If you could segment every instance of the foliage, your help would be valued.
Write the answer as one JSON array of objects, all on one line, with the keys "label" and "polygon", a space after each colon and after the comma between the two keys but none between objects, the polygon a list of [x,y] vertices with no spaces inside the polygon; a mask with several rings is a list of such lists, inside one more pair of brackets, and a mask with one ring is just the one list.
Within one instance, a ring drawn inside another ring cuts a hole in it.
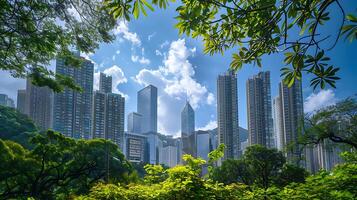
[{"label": "foliage", "polygon": [[357,199],[357,163],[347,163],[336,166],[331,172],[321,171],[317,174],[307,178],[305,183],[299,184],[292,184],[288,186],[281,191],[279,195],[279,199],[289,199],[296,200],[309,199],[334,200],[339,199],[348,200]]},{"label": "foliage", "polygon": [[253,175],[249,171],[247,163],[242,159],[236,160],[232,159],[228,159],[224,161],[220,167],[215,168],[213,172],[212,179],[221,183],[227,184],[236,183],[243,183],[247,185],[252,185],[254,181]]},{"label": "foliage", "polygon": [[303,168],[293,165],[286,163],[281,169],[281,170],[276,176],[272,178],[275,186],[282,187],[289,185],[291,183],[303,183],[308,176],[309,175],[307,171]]},{"label": "foliage", "polygon": [[9,141],[0,140],[1,155],[0,166],[0,198],[9,198],[32,197],[39,199],[53,199],[56,197],[67,197],[73,194],[81,194],[86,192],[91,188],[93,184],[105,180],[107,173],[107,152],[108,152],[110,175],[110,182],[127,182],[127,177],[132,171],[131,165],[125,159],[123,155],[115,144],[102,139],[88,140],[76,140],[67,138],[60,134],[49,130],[46,135],[36,135],[31,141],[35,147],[31,150],[26,150],[19,144]]},{"label": "foliage", "polygon": [[24,0],[10,1],[0,1],[0,35],[2,39],[0,41],[0,69],[9,71],[13,77],[30,78],[35,85],[42,86],[48,86],[56,92],[62,91],[65,87],[69,87],[73,89],[79,89],[71,78],[56,74],[47,68],[51,60],[60,57],[64,59],[66,64],[77,67],[80,66],[81,60],[72,55],[71,50],[74,48],[79,51],[86,53],[92,52],[98,47],[101,42],[111,42],[114,38],[113,34],[109,32],[116,26],[116,21],[103,4],[102,1],[80,0],[32,1]]},{"label": "foliage", "polygon": [[356,149],[357,147],[357,102],[355,98],[348,98],[341,101],[336,104],[320,110],[315,113],[312,113],[305,118],[305,128],[304,132],[305,134],[301,137],[299,142],[306,145],[322,143],[325,140],[329,140],[335,143],[347,145]]},{"label": "foliage", "polygon": [[[357,38],[356,31],[356,17],[351,14],[346,16],[343,5],[337,0],[306,0],[292,1],[284,0],[280,1],[272,0],[219,0],[197,1],[183,0],[183,5],[177,8],[178,14],[178,20],[177,27],[180,33],[190,35],[194,38],[198,37],[202,37],[205,45],[205,52],[211,54],[222,52],[238,46],[238,52],[233,54],[233,59],[231,63],[231,68],[237,70],[242,68],[243,64],[252,63],[256,64],[261,68],[261,56],[281,52],[285,53],[285,64],[289,66],[281,69],[285,84],[291,86],[296,79],[300,80],[303,73],[312,74],[313,78],[309,81],[314,88],[318,86],[324,88],[327,84],[335,88],[335,81],[340,78],[336,75],[339,68],[328,63],[330,58],[325,56],[325,51],[333,49],[339,40],[341,34],[345,34],[351,41]],[[328,11],[332,9],[342,13],[341,21],[338,28],[336,37],[325,31],[319,31],[322,26],[326,26],[332,15]],[[347,25],[345,18],[347,18]]]},{"label": "foliage", "polygon": [[[232,55],[231,69],[240,70],[244,64],[252,63],[261,67],[261,56],[282,52],[286,55],[284,60],[286,67],[281,68],[284,83],[291,86],[296,79],[300,80],[303,73],[314,75],[310,82],[311,86],[324,88],[328,85],[334,88],[336,80],[340,79],[337,75],[339,68],[328,63],[330,59],[324,53],[334,48],[340,39],[340,35],[345,35],[351,42],[357,38],[357,18],[352,14],[345,15],[344,4],[338,0],[252,0],[210,0],[202,1],[182,0],[182,5],[176,9],[178,13],[176,26],[181,34],[185,34],[194,38],[203,38],[205,47],[203,52],[212,54],[219,52],[223,54],[228,49],[237,48],[238,52]],[[136,19],[141,11],[146,15],[144,7],[153,8],[144,0],[132,1],[122,1],[106,0],[115,18],[125,16],[129,20],[129,13],[133,13]],[[320,31],[321,27],[325,26],[332,16],[328,10],[332,10],[343,13],[336,36],[325,31]],[[167,0],[161,0],[164,6],[159,7],[166,7]],[[152,1],[154,5],[160,1]]]},{"label": "foliage", "polygon": [[34,133],[38,131],[32,120],[25,115],[21,113],[15,109],[7,107],[1,106],[0,107],[0,139],[7,140],[11,140],[20,143],[22,146],[29,147],[31,146],[27,140],[36,134]]}]

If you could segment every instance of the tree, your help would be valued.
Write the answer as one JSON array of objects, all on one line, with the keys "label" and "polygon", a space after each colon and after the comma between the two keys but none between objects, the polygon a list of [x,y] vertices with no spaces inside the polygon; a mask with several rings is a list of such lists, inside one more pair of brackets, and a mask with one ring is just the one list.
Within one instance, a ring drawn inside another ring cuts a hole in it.
[{"label": "tree", "polygon": [[98,47],[100,42],[110,42],[115,38],[109,31],[115,27],[116,21],[105,7],[101,1],[79,0],[34,1],[22,0],[12,1],[9,0],[0,2],[0,10],[1,14],[0,23],[0,63],[0,69],[9,71],[13,77],[30,78],[35,85],[42,86],[48,86],[56,92],[62,91],[65,86],[74,89],[78,89],[72,79],[56,74],[47,68],[51,60],[60,57],[64,59],[67,65],[80,66],[81,60],[72,55],[71,51],[73,48],[86,53],[92,52]]},{"label": "tree", "polygon": [[258,145],[253,145],[248,147],[243,157],[245,161],[249,166],[248,171],[249,169],[250,174],[255,175],[254,179],[256,184],[257,184],[265,189],[267,189],[272,181],[272,177],[276,176],[286,161],[282,153],[277,151],[276,149],[271,149]]},{"label": "tree", "polygon": [[298,166],[293,165],[285,163],[281,170],[276,177],[273,177],[273,181],[274,185],[281,187],[284,187],[292,183],[304,183],[306,178],[308,177],[308,173],[305,169]]},{"label": "tree", "polygon": [[[333,49],[343,36],[351,41],[357,39],[357,16],[345,13],[344,2],[337,0],[215,0],[198,1],[182,0],[182,4],[176,9],[178,13],[176,26],[181,34],[186,34],[195,38],[201,37],[204,42],[204,52],[212,55],[219,52],[223,54],[227,49],[239,49],[232,56],[231,69],[238,70],[242,68],[243,64],[253,63],[261,67],[261,56],[282,52],[286,55],[284,60],[286,67],[281,68],[284,83],[291,86],[296,79],[300,80],[303,73],[312,74],[310,85],[314,88],[319,86],[324,89],[326,85],[334,87],[336,80],[340,79],[337,75],[339,68],[327,62],[331,59],[324,53]],[[339,28],[333,34],[321,29],[332,17],[330,10],[341,13]],[[112,9],[121,10],[124,6],[125,2],[108,0]],[[140,9],[133,9],[134,16],[139,16]],[[115,17],[122,16],[122,14],[116,14]],[[135,2],[146,2],[142,0]]]},{"label": "tree", "polygon": [[9,141],[0,140],[0,149],[2,153],[0,157],[0,172],[0,197],[5,199],[14,198],[31,197],[41,199],[68,198],[69,195],[86,193],[96,183],[105,180],[108,172],[106,156],[107,150],[109,153],[109,160],[110,178],[109,182],[115,183],[120,182],[125,183],[128,175],[133,171],[130,163],[126,160],[116,145],[108,141],[102,139],[88,140],[76,140],[65,137],[59,133],[49,130],[46,135],[37,135],[30,140],[34,145],[33,150],[26,150],[19,144]]},{"label": "tree", "polygon": [[305,126],[304,135],[300,138],[299,143],[306,145],[315,145],[321,143],[325,140],[329,140],[335,143],[339,144],[343,144],[355,149],[357,149],[357,102],[355,98],[348,98],[341,101],[334,105],[321,109],[315,113],[312,113],[306,116],[305,121]]},{"label": "tree", "polygon": [[254,182],[254,176],[250,173],[249,168],[248,170],[249,166],[243,159],[236,160],[232,159],[228,159],[224,161],[220,167],[215,168],[213,173],[212,180],[217,181],[221,183],[223,183],[227,185],[233,183],[243,183],[247,185],[252,185]]},{"label": "tree", "polygon": [[23,146],[27,147],[28,148],[31,146],[28,141],[31,137],[35,135],[38,130],[35,125],[29,117],[12,108],[1,106],[0,107],[0,139],[7,140],[11,140],[19,143]]}]

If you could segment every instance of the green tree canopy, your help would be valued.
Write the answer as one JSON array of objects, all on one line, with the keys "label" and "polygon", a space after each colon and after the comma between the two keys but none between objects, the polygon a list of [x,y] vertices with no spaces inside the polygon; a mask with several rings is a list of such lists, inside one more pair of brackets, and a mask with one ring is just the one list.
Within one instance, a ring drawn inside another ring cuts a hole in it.
[{"label": "green tree canopy", "polygon": [[71,78],[56,74],[47,68],[51,60],[60,57],[64,58],[67,64],[75,66],[79,66],[81,60],[72,55],[71,50],[75,49],[86,53],[93,52],[101,42],[111,42],[115,37],[109,32],[116,26],[116,21],[103,4],[102,1],[80,0],[54,0],[34,1],[22,0],[12,1],[9,0],[0,2],[0,10],[1,14],[0,21],[0,61],[0,69],[9,71],[13,77],[30,78],[35,85],[42,86],[48,86],[55,91],[62,91],[65,86],[78,89]]},{"label": "green tree canopy", "polygon": [[19,144],[9,141],[0,140],[0,151],[2,152],[0,158],[0,191],[0,198],[5,199],[12,198],[33,197],[37,199],[52,199],[61,197],[66,198],[70,195],[75,194],[82,194],[86,192],[96,183],[105,180],[109,170],[110,178],[109,182],[127,182],[127,177],[133,170],[130,164],[114,143],[102,139],[88,140],[76,140],[65,137],[59,133],[55,132],[49,130],[46,135],[38,135],[30,140],[36,146],[31,150],[26,150]]},{"label": "green tree canopy", "polygon": [[353,148],[357,150],[357,102],[355,98],[348,98],[341,101],[334,105],[321,109],[315,113],[308,114],[305,119],[305,126],[304,135],[300,138],[299,143],[306,145],[314,144],[313,145],[321,143],[325,140],[329,140],[335,143],[339,144],[343,144]]},{"label": "green tree canopy", "polygon": [[31,137],[35,135],[38,130],[32,121],[29,117],[12,108],[1,106],[0,107],[0,139],[7,140],[11,140],[17,142],[26,147],[29,147],[30,145],[28,141]]}]

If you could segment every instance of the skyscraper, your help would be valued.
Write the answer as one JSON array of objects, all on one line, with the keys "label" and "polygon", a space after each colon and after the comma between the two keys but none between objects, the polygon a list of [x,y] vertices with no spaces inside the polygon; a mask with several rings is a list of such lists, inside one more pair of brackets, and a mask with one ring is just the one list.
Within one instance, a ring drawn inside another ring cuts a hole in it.
[{"label": "skyscraper", "polygon": [[196,143],[195,124],[195,116],[194,111],[189,102],[186,102],[185,106],[182,111],[181,114],[181,128],[182,148],[182,154],[188,154],[194,156],[196,156]]},{"label": "skyscraper", "polygon": [[107,76],[106,74],[102,73],[100,73],[99,90],[100,91],[106,93],[112,93],[112,76]]},{"label": "skyscraper", "polygon": [[219,144],[223,143],[226,146],[224,155],[223,160],[230,158],[238,158],[240,154],[240,150],[239,131],[238,117],[237,82],[237,77],[234,71],[229,71],[226,73],[218,76],[217,83],[217,107],[218,115],[217,113],[218,123],[218,134]]},{"label": "skyscraper", "polygon": [[148,85],[148,86],[144,88],[138,92],[137,105],[137,111],[142,117],[142,121],[141,132],[144,133],[153,132],[157,132],[157,89],[156,87],[152,85]]},{"label": "skyscraper", "polygon": [[15,106],[13,99],[12,99],[5,94],[0,94],[0,105],[9,107],[14,108]]},{"label": "skyscraper", "polygon": [[280,96],[276,96],[273,100],[273,106],[272,104],[273,110],[273,115],[274,127],[275,141],[276,147],[277,149],[282,151],[284,148],[284,138],[283,132],[284,128],[283,126],[282,107],[281,100]]},{"label": "skyscraper", "polygon": [[26,113],[25,108],[26,110],[25,105],[26,107],[25,103],[26,105],[26,90],[24,89],[22,90],[18,90],[17,97],[17,107],[18,111],[19,111],[24,114]]},{"label": "skyscraper", "polygon": [[[287,153],[286,155],[289,162],[299,164],[303,154],[300,147],[297,142],[302,129],[302,125],[304,115],[303,112],[303,102],[301,82],[299,80],[295,80],[295,82],[290,88],[281,82],[279,85],[279,95],[281,103],[280,105],[281,107],[280,122],[282,122],[282,126],[278,124],[277,127],[281,128],[280,134],[280,142],[285,149],[289,144],[289,148],[286,149]],[[276,120],[276,123],[279,123],[279,120]]]},{"label": "skyscraper", "polygon": [[103,138],[111,140],[115,143],[122,149],[124,148],[124,126],[125,104],[125,99],[121,95],[117,94],[111,93],[112,89],[111,80],[111,76],[107,76],[101,73],[100,83],[100,91],[95,91],[93,97],[93,120],[92,138]]},{"label": "skyscraper", "polygon": [[250,145],[259,144],[265,146],[269,148],[273,148],[274,146],[272,113],[271,100],[270,72],[268,71],[266,72],[260,72],[259,74],[252,77],[247,80],[246,88],[247,104],[247,113],[249,138],[248,139]]},{"label": "skyscraper", "polygon": [[129,133],[141,133],[141,116],[142,118],[141,114],[134,112],[132,112],[128,114],[127,125],[128,134]]},{"label": "skyscraper", "polygon": [[197,142],[196,140],[197,148],[197,157],[199,157],[207,161],[208,161],[208,154],[209,154],[211,150],[210,145],[210,135],[209,131],[205,131],[199,130],[195,132],[197,133],[196,134]]},{"label": "skyscraper", "polygon": [[74,91],[70,89],[65,88],[63,92],[55,94],[54,99],[54,114],[53,120],[54,124],[53,126],[55,130],[60,132],[69,137],[78,138],[82,138],[87,139],[91,138],[92,120],[92,111],[93,89],[93,77],[94,65],[91,61],[81,58],[83,62],[80,67],[75,67],[67,66],[64,59],[58,58],[56,61],[56,73],[70,77],[74,80],[76,84],[82,88],[82,92]]},{"label": "skyscraper", "polygon": [[52,128],[53,123],[53,92],[50,88],[46,87],[42,87],[34,86],[31,82],[31,80],[27,79],[26,86],[25,109],[26,114],[29,116],[40,129],[41,130],[46,130],[50,128]]}]

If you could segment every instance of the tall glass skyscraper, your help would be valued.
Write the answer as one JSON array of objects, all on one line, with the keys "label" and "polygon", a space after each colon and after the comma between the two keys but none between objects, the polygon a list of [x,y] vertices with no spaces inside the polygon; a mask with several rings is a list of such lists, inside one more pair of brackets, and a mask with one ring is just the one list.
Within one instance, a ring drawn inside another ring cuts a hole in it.
[{"label": "tall glass skyscraper", "polygon": [[229,71],[224,74],[218,76],[217,83],[217,106],[218,130],[218,134],[219,144],[223,143],[226,146],[224,155],[223,160],[230,158],[235,159],[239,158],[240,154],[239,128],[238,119],[238,101],[237,97],[238,93],[237,88],[237,77],[234,71]]},{"label": "tall glass skyscraper", "polygon": [[274,148],[273,125],[272,114],[271,97],[270,72],[269,71],[265,72],[261,72],[253,77],[248,79],[246,85],[247,108],[248,122],[248,129],[249,135],[248,140],[250,145],[259,144],[270,148]]},{"label": "tall glass skyscraper", "polygon": [[138,95],[137,102],[137,112],[142,116],[141,120],[142,120],[141,132],[144,133],[153,132],[157,132],[157,100],[158,92],[156,87],[152,85],[148,85],[148,86],[139,91],[137,95]]},{"label": "tall glass skyscraper", "polygon": [[194,111],[189,102],[186,102],[185,106],[182,111],[181,114],[181,128],[182,148],[182,154],[188,154],[194,156],[196,156],[196,144],[195,123],[195,116]]},{"label": "tall glass skyscraper", "polygon": [[75,83],[81,87],[83,91],[79,92],[66,88],[60,93],[56,93],[54,97],[54,101],[53,128],[68,137],[89,139],[91,138],[92,118],[92,111],[93,89],[93,77],[94,65],[91,61],[81,58],[83,62],[81,67],[75,67],[67,66],[64,59],[58,58],[56,61],[56,73],[66,76],[71,77],[75,82]]},{"label": "tall glass skyscraper", "polygon": [[25,112],[35,123],[41,130],[46,130],[50,128],[52,128],[53,112],[53,92],[50,88],[46,87],[42,87],[34,86],[31,82],[31,80],[27,79],[26,87],[25,108]]}]

